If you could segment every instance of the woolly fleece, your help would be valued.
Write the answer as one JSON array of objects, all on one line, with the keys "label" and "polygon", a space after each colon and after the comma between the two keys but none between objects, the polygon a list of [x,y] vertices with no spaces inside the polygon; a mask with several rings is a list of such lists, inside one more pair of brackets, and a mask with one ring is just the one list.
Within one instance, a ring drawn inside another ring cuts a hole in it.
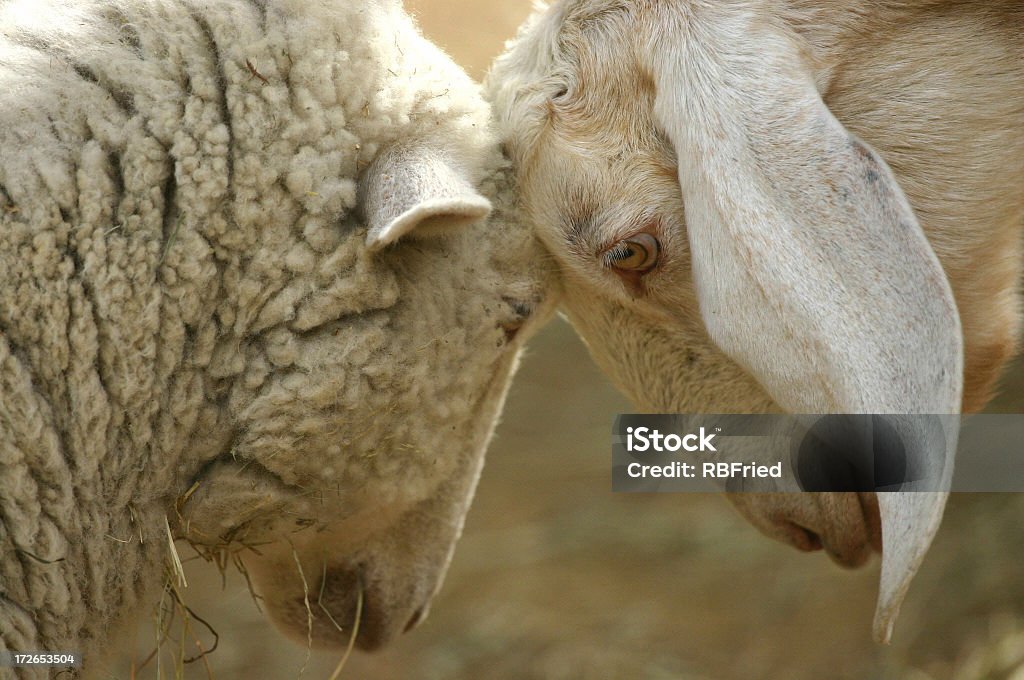
[{"label": "woolly fleece", "polygon": [[[107,647],[109,627],[127,611],[148,617],[166,577],[165,516],[176,535],[218,551],[241,535],[254,542],[384,508],[404,508],[442,492],[451,494],[456,535],[521,342],[510,333],[532,313],[543,317],[549,273],[533,236],[508,218],[514,207],[479,89],[444,55],[421,37],[397,2],[96,0],[74,3],[15,0],[0,4],[0,650],[77,649],[89,657]],[[410,139],[437,145],[462,176],[496,204],[495,218],[441,238],[407,240],[375,253],[366,248],[367,228],[357,209],[357,182],[381,151]]]}]

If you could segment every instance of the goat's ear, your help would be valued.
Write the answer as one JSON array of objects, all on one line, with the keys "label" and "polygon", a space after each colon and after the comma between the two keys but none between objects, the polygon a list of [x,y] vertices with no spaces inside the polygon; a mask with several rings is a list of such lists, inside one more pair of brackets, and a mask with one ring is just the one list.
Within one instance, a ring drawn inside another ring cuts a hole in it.
[{"label": "goat's ear", "polygon": [[372,250],[377,250],[407,235],[411,237],[429,237],[453,232],[487,216],[491,210],[491,203],[476,191],[464,172],[441,153],[427,146],[402,146],[383,151],[361,177],[360,198],[363,214],[368,224],[367,246]]},{"label": "goat's ear", "polygon": [[[940,524],[948,493],[925,491],[882,492],[877,495],[882,519],[883,544],[883,554],[878,596],[873,625],[873,633],[876,640],[886,644],[890,641],[902,602]],[[948,484],[952,471],[950,452],[950,465],[946,466],[947,473],[941,482]],[[955,449],[956,441],[955,434],[952,444]]]},{"label": "goat's ear", "polygon": [[[647,67],[655,82],[655,120],[676,150],[695,281],[703,321],[714,343],[755,377],[781,407],[793,413],[959,413],[962,387],[962,337],[958,312],[948,280],[891,170],[871,148],[847,131],[824,104],[795,38],[765,18],[708,5],[660,23],[667,28],[651,43]],[[887,641],[902,598],[936,531],[945,502],[944,493],[882,493],[883,565],[875,637]],[[949,449],[929,452],[941,470],[955,450],[955,435]]]}]

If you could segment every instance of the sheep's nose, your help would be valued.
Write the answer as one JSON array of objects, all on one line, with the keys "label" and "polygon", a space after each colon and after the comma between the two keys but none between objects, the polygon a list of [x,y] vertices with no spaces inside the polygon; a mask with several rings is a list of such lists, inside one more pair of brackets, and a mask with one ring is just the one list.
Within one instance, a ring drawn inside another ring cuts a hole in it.
[{"label": "sheep's nose", "polygon": [[896,490],[908,480],[907,450],[895,428],[883,416],[865,415],[828,415],[821,418],[811,427],[799,445],[794,465],[801,488],[806,491],[823,492],[873,492],[877,490]]},{"label": "sheep's nose", "polygon": [[378,582],[365,566],[327,568],[320,583],[310,585],[309,598],[313,615],[313,641],[324,646],[338,647],[347,645],[354,629],[358,626],[355,642],[360,649],[370,651],[380,648],[401,634],[410,631],[424,620],[429,609],[429,597],[426,602],[418,593],[405,592],[401,587],[396,593],[388,584]]},{"label": "sheep's nose", "polygon": [[408,632],[420,624],[426,618],[427,608],[424,606],[417,609],[406,625],[403,632]]}]

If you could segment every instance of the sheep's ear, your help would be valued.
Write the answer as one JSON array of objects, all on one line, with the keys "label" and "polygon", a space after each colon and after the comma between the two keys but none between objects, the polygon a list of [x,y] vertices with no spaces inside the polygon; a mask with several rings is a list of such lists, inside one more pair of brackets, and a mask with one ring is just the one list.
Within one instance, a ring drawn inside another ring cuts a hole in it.
[{"label": "sheep's ear", "polygon": [[[960,321],[950,285],[915,216],[888,166],[874,151],[844,128],[825,105],[793,36],[752,14],[730,16],[730,8],[706,5],[684,18],[668,20],[659,40],[652,41],[648,65],[656,89],[654,117],[675,148],[700,311],[713,342],[750,372],[783,409],[796,413],[959,413],[962,387],[962,341]],[[900,604],[936,530],[945,504],[945,493],[882,493],[883,569],[875,628],[876,638],[887,641]],[[953,435],[942,450],[928,451],[940,471],[950,466],[957,439]]]},{"label": "sheep's ear", "polygon": [[393,243],[403,236],[428,237],[452,232],[486,217],[491,211],[491,203],[476,191],[461,170],[441,153],[426,146],[396,147],[382,152],[361,178],[360,197],[364,216],[368,224],[367,246],[373,251]]}]

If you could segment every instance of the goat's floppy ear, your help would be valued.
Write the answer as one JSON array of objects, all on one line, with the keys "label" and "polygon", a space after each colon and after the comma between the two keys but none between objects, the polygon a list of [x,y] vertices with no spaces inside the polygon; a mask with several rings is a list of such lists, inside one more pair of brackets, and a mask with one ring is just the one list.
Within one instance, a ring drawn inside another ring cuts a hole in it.
[{"label": "goat's floppy ear", "polygon": [[[713,342],[754,376],[780,406],[793,413],[960,413],[962,381],[962,340],[959,316],[948,280],[890,169],[872,149],[848,132],[822,101],[795,38],[766,18],[707,3],[687,15],[665,19],[659,39],[651,42],[647,66],[656,86],[654,117],[676,150],[695,280],[702,317]],[[886,642],[907,587],[936,532],[945,502],[945,493],[882,493],[883,565],[875,637]],[[951,463],[957,440],[954,435],[944,451],[933,451],[939,468]]]},{"label": "goat's floppy ear", "polygon": [[362,176],[360,186],[360,203],[369,228],[366,245],[373,251],[395,242],[402,236],[427,237],[451,232],[486,217],[491,211],[491,203],[476,191],[461,169],[447,159],[444,154],[424,145],[397,147],[383,151]]}]

